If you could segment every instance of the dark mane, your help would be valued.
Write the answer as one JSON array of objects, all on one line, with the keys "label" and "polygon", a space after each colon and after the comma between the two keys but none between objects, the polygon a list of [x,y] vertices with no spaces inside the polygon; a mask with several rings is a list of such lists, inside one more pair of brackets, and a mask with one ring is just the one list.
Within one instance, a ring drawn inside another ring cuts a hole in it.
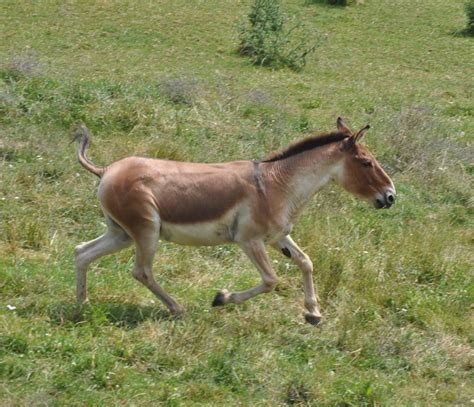
[{"label": "dark mane", "polygon": [[316,136],[312,136],[292,144],[282,151],[273,154],[269,157],[262,162],[272,162],[282,160],[293,156],[308,150],[312,149],[329,144],[341,141],[349,137],[346,133],[338,132],[329,133]]}]

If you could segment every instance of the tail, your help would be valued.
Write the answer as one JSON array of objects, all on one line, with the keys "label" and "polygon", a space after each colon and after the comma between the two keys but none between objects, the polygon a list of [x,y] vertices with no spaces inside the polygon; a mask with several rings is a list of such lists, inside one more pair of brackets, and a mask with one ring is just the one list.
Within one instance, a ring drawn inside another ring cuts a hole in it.
[{"label": "tail", "polygon": [[76,151],[79,162],[84,168],[101,178],[105,172],[105,168],[98,167],[94,164],[86,157],[85,153],[90,141],[90,132],[83,124],[79,124],[77,128],[73,135],[73,141],[78,140],[79,142],[78,146]]}]

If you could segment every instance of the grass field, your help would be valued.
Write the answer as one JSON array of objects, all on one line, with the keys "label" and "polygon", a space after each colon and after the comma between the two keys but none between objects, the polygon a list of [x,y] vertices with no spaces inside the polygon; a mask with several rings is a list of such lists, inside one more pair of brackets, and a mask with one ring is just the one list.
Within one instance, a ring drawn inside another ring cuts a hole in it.
[{"label": "grass field", "polygon": [[[302,72],[255,67],[237,54],[239,24],[244,21],[252,1],[40,1],[2,1],[0,23],[0,393],[0,406],[164,405],[169,406],[207,405],[414,406],[472,405],[474,398],[473,229],[474,39],[463,34],[466,23],[463,0],[366,0],[363,6],[331,7],[317,1],[283,0],[281,9],[325,37]],[[304,323],[302,283],[299,270],[277,252],[270,252],[281,282],[276,291],[238,306],[211,308],[212,299],[219,288],[244,289],[259,281],[253,266],[235,246],[193,248],[161,243],[155,262],[155,275],[159,283],[188,309],[183,318],[173,319],[149,291],[132,278],[133,250],[98,260],[89,273],[90,306],[75,305],[74,246],[101,234],[105,229],[96,198],[97,179],[78,165],[70,138],[72,124],[83,120],[95,134],[89,156],[101,165],[131,154],[192,161],[212,162],[260,158],[309,133],[332,130],[339,115],[355,128],[371,123],[365,142],[394,179],[398,194],[397,203],[388,211],[376,211],[331,184],[325,188],[304,212],[292,235],[313,260],[325,321],[319,329]]]}]

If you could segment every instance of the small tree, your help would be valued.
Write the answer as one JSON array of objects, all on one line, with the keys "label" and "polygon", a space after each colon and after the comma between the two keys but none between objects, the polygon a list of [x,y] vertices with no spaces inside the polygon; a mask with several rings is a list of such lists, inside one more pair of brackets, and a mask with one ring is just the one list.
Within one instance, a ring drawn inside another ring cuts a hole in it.
[{"label": "small tree", "polygon": [[315,50],[317,46],[317,38],[314,34],[310,33],[300,24],[296,23],[289,29],[285,29],[285,18],[280,9],[279,1],[275,0],[255,0],[248,17],[248,23],[240,28],[240,41],[239,54],[245,56],[249,56],[252,60],[252,64],[270,66],[277,68],[285,66],[295,70],[300,70],[305,66],[306,60],[306,56]]}]

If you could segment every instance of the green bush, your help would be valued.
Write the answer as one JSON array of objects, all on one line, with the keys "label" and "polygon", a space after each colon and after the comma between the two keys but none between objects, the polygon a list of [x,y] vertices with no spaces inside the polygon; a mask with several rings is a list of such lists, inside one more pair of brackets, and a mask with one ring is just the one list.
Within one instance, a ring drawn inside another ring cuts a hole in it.
[{"label": "green bush", "polygon": [[344,7],[350,5],[359,5],[364,4],[364,0],[307,0],[307,3],[311,4],[318,3],[327,4],[331,5]]},{"label": "green bush", "polygon": [[280,9],[279,1],[274,0],[255,0],[248,17],[248,23],[240,28],[240,44],[239,51],[240,55],[247,56],[251,58],[253,64],[258,65],[270,66],[276,68],[287,67],[297,71],[302,69],[305,65],[307,55],[315,51],[318,41],[317,36],[309,32],[299,23],[295,23],[291,28],[287,29],[285,27],[286,20]]},{"label": "green bush", "polygon": [[474,0],[468,0],[466,3],[465,8],[468,20],[467,32],[472,35],[474,35]]}]

